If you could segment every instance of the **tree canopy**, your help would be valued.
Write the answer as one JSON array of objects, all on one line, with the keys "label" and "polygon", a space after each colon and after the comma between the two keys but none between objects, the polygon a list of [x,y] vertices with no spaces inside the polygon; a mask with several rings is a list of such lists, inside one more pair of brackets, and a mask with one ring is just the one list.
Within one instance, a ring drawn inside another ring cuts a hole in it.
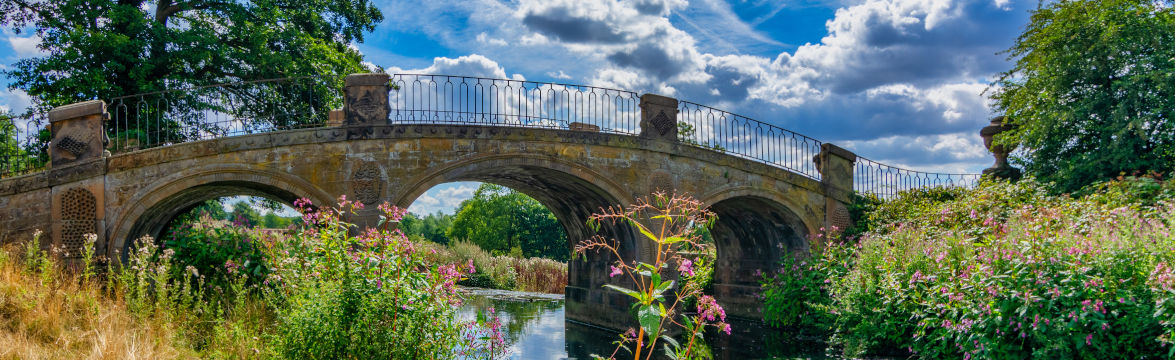
[{"label": "tree canopy", "polygon": [[[363,34],[383,19],[381,12],[367,0],[255,0],[233,1],[202,0],[114,1],[88,0],[0,0],[0,24],[18,30],[31,26],[42,41],[40,47],[47,55],[18,61],[7,74],[14,79],[11,87],[26,91],[40,107],[53,107],[80,101],[219,83],[309,75],[340,75],[364,71],[362,55],[350,44],[363,41]],[[328,91],[337,98],[337,89],[314,89],[326,96]],[[177,99],[183,102],[200,101],[196,99]]]},{"label": "tree canopy", "polygon": [[473,197],[461,203],[450,228],[447,234],[449,239],[469,241],[492,253],[501,254],[516,252],[519,248],[523,255],[529,257],[543,257],[566,262],[570,257],[571,252],[565,231],[553,214],[538,201],[523,194],[498,185],[484,184],[476,190]]},{"label": "tree canopy", "polygon": [[1018,143],[1025,150],[1015,159],[1039,179],[1056,183],[1058,191],[1072,192],[1092,183],[1112,178],[1124,172],[1169,172],[1175,168],[1175,68],[1175,14],[1170,0],[1083,0],[1042,2],[1032,14],[1030,23],[1008,52],[1016,66],[1000,75],[991,94],[995,109],[1005,114],[1014,129],[996,139],[998,143]]}]

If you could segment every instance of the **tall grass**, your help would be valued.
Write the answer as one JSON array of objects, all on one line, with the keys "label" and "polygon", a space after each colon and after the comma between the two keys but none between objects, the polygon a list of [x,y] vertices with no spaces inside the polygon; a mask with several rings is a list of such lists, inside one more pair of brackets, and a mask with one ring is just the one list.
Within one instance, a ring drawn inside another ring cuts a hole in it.
[{"label": "tall grass", "polygon": [[[153,238],[139,238],[121,266],[108,265],[101,277],[94,276],[93,236],[88,236],[82,260],[67,272],[55,253],[46,254],[39,249],[39,235],[22,249],[4,248],[0,257],[0,359],[65,359],[267,358],[320,359],[355,358],[439,359],[496,357],[507,349],[494,317],[479,316],[475,323],[457,320],[455,311],[461,300],[453,286],[471,269],[456,264],[426,263],[402,235],[384,228],[370,229],[356,236],[345,219],[358,205],[341,200],[339,207],[306,211],[305,226],[287,236],[261,237],[209,227],[192,227],[185,236],[195,236],[215,244],[224,239],[251,239],[261,254],[251,251],[218,252],[217,246],[193,246],[179,251],[159,247]],[[195,264],[176,255],[214,251]],[[397,221],[403,210],[381,207],[390,222]],[[266,263],[254,269],[242,257]],[[228,254],[228,260],[206,261]]]},{"label": "tall grass", "polygon": [[[196,352],[181,340],[180,331],[164,318],[137,316],[128,310],[122,296],[107,296],[101,281],[77,272],[63,271],[63,267],[53,257],[43,253],[37,247],[40,233],[24,249],[8,246],[0,250],[0,359],[169,359],[194,357]],[[92,241],[86,246],[92,250]]]},{"label": "tall grass", "polygon": [[543,258],[524,258],[508,256],[494,256],[473,243],[465,241],[455,241],[446,247],[423,239],[415,239],[415,243],[426,253],[426,261],[440,263],[472,263],[476,271],[460,284],[464,285],[497,289],[558,294],[563,294],[568,281],[567,263]]}]

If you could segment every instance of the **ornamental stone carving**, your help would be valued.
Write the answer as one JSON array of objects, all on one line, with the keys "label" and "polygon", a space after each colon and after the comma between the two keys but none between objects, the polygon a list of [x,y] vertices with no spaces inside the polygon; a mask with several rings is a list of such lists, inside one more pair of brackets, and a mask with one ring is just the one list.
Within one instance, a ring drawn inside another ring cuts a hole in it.
[{"label": "ornamental stone carving", "polygon": [[386,125],[390,109],[388,94],[389,88],[388,83],[389,75],[381,73],[370,73],[368,74],[354,74],[346,77],[345,82],[344,125],[352,126],[361,125]]},{"label": "ornamental stone carving", "polygon": [[352,188],[356,199],[366,205],[371,205],[376,203],[382,198],[383,182],[380,168],[375,162],[364,162],[357,167],[352,175]]},{"label": "ornamental stone carving", "polygon": [[68,257],[80,257],[85,234],[97,234],[97,200],[90,190],[82,188],[74,188],[68,190],[63,194],[61,200],[62,211],[61,216],[62,223],[61,238],[64,254]]},{"label": "ornamental stone carving", "polygon": [[640,133],[641,137],[646,138],[673,141],[678,141],[677,126],[677,112],[678,102],[676,99],[653,94],[643,94],[640,99],[641,114]]}]

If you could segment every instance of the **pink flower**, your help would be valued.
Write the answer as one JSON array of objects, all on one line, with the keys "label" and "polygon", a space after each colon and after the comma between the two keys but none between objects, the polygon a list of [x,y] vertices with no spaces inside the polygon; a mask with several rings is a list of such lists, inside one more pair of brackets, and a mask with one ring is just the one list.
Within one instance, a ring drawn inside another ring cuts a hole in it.
[{"label": "pink flower", "polygon": [[1087,335],[1086,340],[1087,345],[1092,345],[1091,342],[1093,336],[1091,332],[1090,334]]},{"label": "pink flower", "polygon": [[694,271],[692,267],[692,261],[688,259],[684,259],[680,262],[678,270],[684,275],[695,276]]},{"label": "pink flower", "polygon": [[621,269],[615,266],[611,266],[611,271],[609,275],[610,279],[611,278],[622,274]]},{"label": "pink flower", "polygon": [[729,335],[731,334],[731,327],[730,325],[726,323],[722,323],[722,331]]}]

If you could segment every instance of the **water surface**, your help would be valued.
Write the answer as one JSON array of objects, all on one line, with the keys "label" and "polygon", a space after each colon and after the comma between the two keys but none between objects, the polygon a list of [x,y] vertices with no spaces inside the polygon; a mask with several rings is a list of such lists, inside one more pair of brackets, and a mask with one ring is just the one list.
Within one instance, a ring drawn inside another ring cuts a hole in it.
[{"label": "water surface", "polygon": [[[501,322],[510,351],[506,359],[591,359],[591,353],[608,357],[616,348],[618,333],[566,320],[562,296],[556,295],[470,288],[466,288],[466,301],[458,313],[464,319],[473,319],[477,311],[484,312],[493,307]],[[735,321],[731,322],[734,330],[731,336],[715,333],[706,333],[716,359],[826,359],[822,344],[798,341],[776,331],[751,322]],[[632,356],[622,351],[616,358],[624,359]]]}]

